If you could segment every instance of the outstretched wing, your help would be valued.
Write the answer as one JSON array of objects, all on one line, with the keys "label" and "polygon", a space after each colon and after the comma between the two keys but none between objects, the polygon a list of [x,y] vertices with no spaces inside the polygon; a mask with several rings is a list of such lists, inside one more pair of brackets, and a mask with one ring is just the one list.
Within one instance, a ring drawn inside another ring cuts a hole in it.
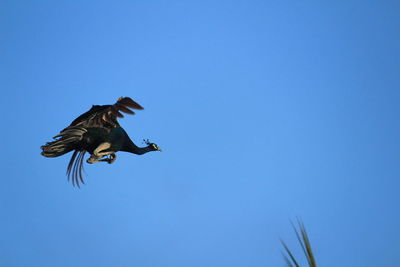
[{"label": "outstretched wing", "polygon": [[94,105],[90,110],[85,113],[81,115],[72,122],[70,126],[95,127],[112,128],[119,127],[119,122],[118,124],[117,118],[124,118],[122,112],[129,114],[136,114],[131,109],[143,110],[143,107],[129,97],[120,97],[116,103],[112,105]]}]

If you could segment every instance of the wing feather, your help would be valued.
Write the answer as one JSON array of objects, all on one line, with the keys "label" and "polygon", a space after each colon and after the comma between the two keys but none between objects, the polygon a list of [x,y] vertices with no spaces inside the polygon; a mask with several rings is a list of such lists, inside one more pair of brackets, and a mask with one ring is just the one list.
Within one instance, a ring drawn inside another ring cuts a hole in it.
[{"label": "wing feather", "polygon": [[134,109],[143,110],[144,108],[136,102],[130,98],[128,97],[120,97],[117,102],[118,103],[122,104],[123,105],[127,106]]},{"label": "wing feather", "polygon": [[136,114],[131,109],[143,110],[143,107],[129,97],[120,97],[116,103],[112,105],[94,105],[90,110],[85,113],[81,115],[72,122],[70,126],[75,126],[77,125],[85,127],[97,127],[112,128],[119,127],[119,122],[118,124],[117,118],[123,118],[124,116],[121,112],[129,114]]},{"label": "wing feather", "polygon": [[128,114],[132,114],[132,115],[136,113],[134,112],[120,103],[117,102],[116,105],[120,111],[121,111]]}]

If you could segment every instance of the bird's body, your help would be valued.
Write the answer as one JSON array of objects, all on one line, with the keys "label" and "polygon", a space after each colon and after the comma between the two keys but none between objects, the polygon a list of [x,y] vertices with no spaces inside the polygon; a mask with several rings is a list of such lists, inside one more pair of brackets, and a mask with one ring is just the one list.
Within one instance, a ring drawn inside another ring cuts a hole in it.
[{"label": "bird's body", "polygon": [[148,147],[139,147],[135,145],[128,135],[125,130],[121,127],[112,128],[109,132],[103,128],[93,127],[89,127],[88,132],[84,135],[85,143],[85,150],[91,154],[93,154],[93,152],[100,144],[105,143],[109,143],[111,147],[107,149],[114,152],[121,151],[133,153],[139,155],[152,151],[153,150],[147,150]]},{"label": "bird's body", "polygon": [[83,136],[83,140],[82,144],[84,149],[91,154],[93,154],[93,152],[101,143],[106,142],[110,142],[112,134],[112,132],[116,129],[123,129],[121,128],[114,128],[110,131],[106,129],[98,127],[89,127],[85,129],[87,129],[87,134],[86,132]]},{"label": "bird's body", "polygon": [[72,151],[74,151],[67,169],[68,178],[72,174],[72,178],[73,184],[79,186],[79,180],[84,183],[82,176],[82,166],[85,153],[87,152],[91,155],[87,162],[92,163],[100,162],[104,161],[112,164],[116,158],[116,152],[123,151],[141,155],[151,151],[160,151],[156,144],[147,142],[147,147],[139,147],[135,145],[126,132],[118,123],[117,117],[123,117],[120,111],[130,114],[134,114],[134,112],[128,108],[139,109],[143,109],[141,106],[128,97],[121,98],[113,105],[103,105],[101,106],[95,105],[88,111],[84,113],[77,118],[66,128],[60,132],[60,134],[54,137],[55,141],[49,142],[42,147],[42,155],[46,157],[57,157]]}]

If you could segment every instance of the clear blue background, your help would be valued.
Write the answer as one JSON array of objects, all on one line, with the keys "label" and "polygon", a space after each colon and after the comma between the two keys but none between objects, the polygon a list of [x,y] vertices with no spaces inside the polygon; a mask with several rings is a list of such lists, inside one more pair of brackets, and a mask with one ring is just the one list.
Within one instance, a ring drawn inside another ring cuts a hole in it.
[{"label": "clear blue background", "polygon": [[[322,266],[399,266],[400,237],[399,194],[400,129],[399,125],[400,105],[400,5],[398,1],[81,1],[0,1],[0,82],[2,95],[0,219],[0,266],[192,266],[284,266],[279,238],[283,238],[299,257],[303,258],[288,220],[302,218],[309,232],[318,263]],[[130,96],[144,106],[145,110],[119,121],[138,145],[144,137],[156,142],[165,152],[138,156],[120,152],[114,164],[85,165],[87,185],[79,190],[66,181],[65,172],[70,155],[52,159],[40,157],[40,147],[93,104],[113,104],[119,96]]]}]

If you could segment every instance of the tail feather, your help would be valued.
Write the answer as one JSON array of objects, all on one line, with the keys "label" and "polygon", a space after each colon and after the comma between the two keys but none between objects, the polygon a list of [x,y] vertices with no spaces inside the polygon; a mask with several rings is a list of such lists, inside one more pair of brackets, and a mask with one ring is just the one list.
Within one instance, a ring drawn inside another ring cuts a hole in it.
[{"label": "tail feather", "polygon": [[68,181],[70,180],[70,176],[72,176],[72,183],[74,187],[75,185],[79,188],[80,188],[79,179],[82,184],[85,184],[82,173],[83,171],[83,164],[84,156],[86,152],[85,150],[81,151],[75,150],[72,156],[68,165],[67,171]]},{"label": "tail feather", "polygon": [[78,149],[79,142],[83,139],[83,135],[88,131],[81,127],[74,127],[69,127],[65,129],[58,135],[54,137],[55,141],[47,142],[45,145],[41,146],[42,151],[41,154],[46,157],[57,157],[65,154],[73,150]]}]

